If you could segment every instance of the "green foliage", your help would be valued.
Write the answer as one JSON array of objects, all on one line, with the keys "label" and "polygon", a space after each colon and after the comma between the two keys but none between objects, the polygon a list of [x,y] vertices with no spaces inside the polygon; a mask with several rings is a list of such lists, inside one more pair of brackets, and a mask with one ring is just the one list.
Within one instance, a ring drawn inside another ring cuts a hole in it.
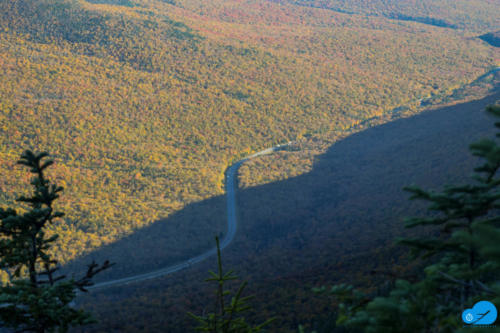
[{"label": "green foliage", "polygon": [[[305,138],[330,144],[369,119],[389,120],[393,109],[424,97],[450,91],[472,80],[493,65],[496,54],[485,43],[462,32],[370,16],[348,15],[264,0],[246,2],[236,6],[228,0],[198,1],[168,1],[129,1],[138,6],[124,6],[128,1],[18,0],[0,0],[0,175],[0,203],[10,206],[22,187],[15,181],[22,177],[12,165],[23,146],[48,149],[60,160],[53,169],[58,183],[68,188],[58,206],[66,213],[64,220],[49,229],[60,236],[52,248],[53,255],[63,263],[131,234],[164,217],[172,217],[185,206],[223,193],[223,172],[231,161],[263,147],[286,141]],[[166,235],[169,251],[145,251],[140,243],[133,255],[148,267],[160,264],[160,259],[173,262],[190,251],[200,251],[209,247],[212,242],[210,235],[223,230],[224,219],[186,218],[180,213],[178,233]],[[245,184],[289,178],[311,169],[297,160],[289,174],[281,168],[264,168],[258,177],[245,178]],[[481,21],[485,21],[495,11],[485,11]],[[203,236],[193,238],[194,230]],[[429,16],[418,11],[419,18]]]},{"label": "green foliage", "polygon": [[22,213],[10,208],[6,209],[0,208],[0,269],[9,272],[11,276],[10,280],[0,287],[0,322],[2,326],[18,329],[22,331],[44,332],[51,331],[66,332],[70,326],[83,325],[92,321],[89,313],[72,308],[71,303],[76,296],[75,290],[86,291],[86,287],[92,285],[92,278],[101,271],[110,267],[111,263],[107,262],[100,266],[94,263],[89,266],[86,274],[80,279],[67,279],[62,275],[57,275],[58,262],[51,257],[50,250],[58,235],[47,236],[46,229],[58,218],[63,217],[63,213],[55,210],[53,205],[63,188],[45,178],[44,170],[53,164],[53,160],[43,160],[49,155],[45,152],[37,154],[27,150],[22,155],[18,163],[28,167],[34,176],[31,182],[33,190],[32,196],[21,196],[16,201],[28,204],[29,209]]},{"label": "green foliage", "polygon": [[[279,182],[238,191],[238,229],[239,239],[224,256],[224,267],[233,269],[250,282],[244,292],[256,297],[251,303],[254,309],[244,315],[249,323],[259,323],[276,316],[276,320],[266,329],[271,332],[294,332],[300,322],[308,332],[315,330],[319,333],[344,332],[335,327],[335,304],[331,296],[311,295],[311,286],[327,285],[332,282],[353,284],[368,293],[383,284],[388,291],[397,276],[409,279],[421,266],[421,260],[408,264],[406,248],[392,244],[395,236],[403,232],[403,217],[422,215],[422,206],[409,201],[401,190],[408,183],[409,175],[417,184],[438,189],[445,183],[465,183],[478,160],[468,153],[467,145],[481,137],[493,137],[495,132],[486,114],[476,112],[500,97],[499,93],[481,101],[461,104],[363,131],[340,142],[321,155],[316,152],[314,166],[309,173]],[[86,305],[98,314],[99,328],[114,327],[122,332],[157,331],[167,328],[169,332],[183,333],[194,330],[195,321],[186,322],[186,311],[202,315],[213,310],[213,290],[208,283],[199,283],[207,277],[202,270],[193,269],[188,280],[184,274],[176,274],[167,279],[159,279],[153,288],[141,288],[141,292],[132,295],[125,290],[112,292],[117,295],[111,299],[107,293],[97,293],[85,299]],[[202,205],[189,205],[182,213],[197,212],[188,221],[194,225],[200,220],[212,219],[216,220],[225,215],[226,203],[225,196],[213,200],[205,200]],[[304,166],[290,152],[281,151],[259,159],[271,167],[280,165],[275,171]],[[125,258],[143,244],[128,238],[102,253],[124,253]],[[145,228],[134,235],[157,235],[152,244],[161,244],[169,234],[178,235],[175,229],[162,230]],[[261,176],[264,172],[251,168],[247,179]],[[151,244],[149,253],[168,253]],[[239,174],[250,164],[253,160],[242,164]],[[220,207],[217,214],[211,213],[212,207]],[[240,283],[236,282],[230,289],[235,291]],[[166,225],[178,224],[172,218]],[[407,233],[414,236],[417,227]],[[310,151],[307,147],[296,154]],[[217,267],[214,255],[213,271]]]},{"label": "green foliage", "polygon": [[211,277],[205,280],[209,282],[215,282],[217,286],[215,293],[215,303],[214,312],[200,316],[189,313],[191,317],[199,322],[199,326],[196,329],[203,332],[224,333],[231,333],[261,332],[272,320],[272,318],[259,325],[253,326],[246,321],[242,314],[252,308],[247,303],[252,297],[250,296],[242,297],[243,291],[248,282],[243,282],[239,287],[232,298],[229,291],[224,290],[224,285],[229,281],[239,279],[234,275],[232,270],[224,273],[222,268],[222,264],[218,237],[216,237],[218,272],[209,271]]},{"label": "green foliage", "polygon": [[[182,2],[182,9],[162,1],[130,1],[140,6],[116,6],[128,1],[0,0],[0,173],[5,176],[0,182],[0,202],[9,206],[22,187],[12,181],[20,177],[12,165],[19,150],[26,146],[48,149],[61,159],[54,169],[59,183],[69,189],[59,205],[66,212],[65,223],[57,227],[57,258],[64,262],[113,242],[161,218],[170,216],[184,206],[222,193],[223,172],[230,162],[257,149],[290,140],[307,138],[332,142],[369,119],[392,116],[392,109],[429,95],[447,91],[470,81],[493,65],[494,52],[481,41],[444,29],[398,25],[392,20],[333,14],[319,10],[311,11],[304,7],[261,0],[236,6],[225,0]],[[223,225],[200,219],[191,229],[204,230],[204,236],[223,230]],[[186,237],[172,237],[171,246],[181,252],[194,250]],[[279,168],[264,168],[261,181],[269,181]],[[208,248],[213,241],[207,236],[196,243],[200,250]],[[298,162],[296,172],[278,175],[282,179],[304,172]],[[138,249],[137,256],[148,256]]]},{"label": "green foliage", "polygon": [[[485,299],[500,305],[500,286],[497,281],[500,271],[500,258],[498,244],[500,244],[500,217],[497,212],[500,207],[500,179],[497,174],[500,167],[500,147],[497,141],[484,139],[470,146],[472,153],[485,161],[475,169],[474,183],[460,186],[449,186],[441,192],[429,192],[416,187],[409,187],[405,189],[412,193],[412,199],[421,200],[429,203],[430,217],[420,218],[411,218],[406,221],[406,228],[431,227],[430,235],[425,237],[399,239],[399,243],[410,247],[414,256],[420,256],[429,260],[424,275],[420,280],[412,281],[398,280],[388,296],[371,298],[347,285],[335,286],[330,292],[338,297],[341,302],[337,324],[369,332],[455,332],[463,326],[460,317],[462,311],[476,302]],[[500,106],[489,106],[486,111],[500,119]],[[500,130],[500,122],[496,122],[495,126]]]}]

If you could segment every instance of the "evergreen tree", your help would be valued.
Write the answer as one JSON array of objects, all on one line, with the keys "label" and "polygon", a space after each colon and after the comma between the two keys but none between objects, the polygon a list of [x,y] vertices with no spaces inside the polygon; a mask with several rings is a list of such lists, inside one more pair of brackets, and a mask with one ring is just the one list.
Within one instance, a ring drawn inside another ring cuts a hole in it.
[{"label": "evergreen tree", "polygon": [[216,283],[214,312],[201,316],[195,315],[189,312],[188,314],[199,323],[197,331],[216,333],[247,333],[260,332],[274,319],[270,319],[259,325],[253,326],[245,321],[247,320],[241,315],[252,308],[247,303],[252,297],[248,296],[242,297],[243,291],[248,282],[243,282],[239,287],[235,295],[231,297],[229,291],[224,290],[225,283],[229,281],[239,279],[234,275],[232,270],[223,273],[219,241],[218,237],[216,237],[217,257],[218,269],[217,273],[210,271],[211,277],[205,280]]},{"label": "evergreen tree", "polygon": [[10,282],[0,287],[0,325],[17,331],[40,332],[66,332],[70,326],[87,324],[92,320],[90,314],[70,306],[78,290],[85,292],[87,287],[92,285],[92,278],[98,273],[112,265],[107,261],[101,265],[94,263],[90,264],[85,275],[78,279],[69,279],[57,273],[59,268],[50,251],[51,247],[57,239],[57,235],[47,236],[47,227],[57,219],[62,217],[63,213],[56,211],[54,207],[54,202],[58,197],[63,188],[46,179],[44,172],[54,161],[45,159],[48,153],[33,153],[27,149],[17,163],[28,167],[34,176],[31,182],[33,189],[31,196],[20,196],[17,201],[27,204],[28,208],[21,213],[11,208],[0,210],[0,268],[11,274]]},{"label": "evergreen tree", "polygon": [[[438,228],[433,236],[399,239],[399,243],[410,247],[414,257],[421,257],[428,261],[422,279],[413,282],[398,280],[388,296],[372,298],[348,285],[336,285],[329,291],[341,300],[337,324],[368,332],[455,332],[464,326],[461,316],[463,310],[471,307],[480,300],[487,300],[498,306],[500,302],[500,219],[498,208],[500,208],[500,147],[497,141],[484,139],[470,146],[472,153],[485,161],[477,168],[471,184],[459,186],[448,186],[441,192],[429,192],[416,187],[405,188],[412,194],[412,199],[428,201],[431,217],[406,219],[406,227],[411,228],[426,226]],[[500,106],[490,106],[486,110],[495,117],[500,118]],[[495,126],[500,130],[500,122],[496,122]]]}]

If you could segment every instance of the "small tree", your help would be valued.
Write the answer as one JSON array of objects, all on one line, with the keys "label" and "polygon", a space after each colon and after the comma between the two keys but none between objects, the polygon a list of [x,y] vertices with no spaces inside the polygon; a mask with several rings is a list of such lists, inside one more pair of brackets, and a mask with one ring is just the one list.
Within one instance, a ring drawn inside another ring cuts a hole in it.
[{"label": "small tree", "polygon": [[248,324],[242,314],[246,311],[250,310],[251,306],[247,305],[247,301],[251,299],[251,296],[242,297],[243,291],[247,284],[247,282],[242,283],[233,297],[230,297],[230,292],[224,290],[224,284],[228,281],[239,279],[231,270],[225,273],[223,272],[219,242],[219,238],[216,236],[217,257],[218,269],[217,273],[210,271],[211,277],[205,280],[209,282],[214,282],[218,285],[215,292],[215,296],[214,312],[201,316],[187,313],[200,324],[196,329],[203,332],[220,333],[245,333],[260,332],[274,319],[270,319],[259,325],[255,326]]},{"label": "small tree", "polygon": [[88,266],[86,274],[79,279],[68,279],[63,275],[58,275],[58,262],[52,258],[50,251],[52,244],[58,239],[57,235],[47,236],[46,229],[56,219],[62,217],[63,213],[55,211],[53,205],[63,188],[46,179],[44,172],[46,168],[53,164],[53,160],[43,160],[49,155],[45,152],[36,154],[28,150],[22,154],[18,164],[27,166],[34,175],[31,184],[34,192],[28,197],[22,196],[16,200],[28,204],[28,209],[22,213],[10,208],[5,210],[0,208],[0,268],[11,273],[11,281],[0,287],[0,325],[20,331],[43,332],[66,332],[70,326],[84,325],[92,321],[90,314],[80,310],[75,309],[70,305],[76,296],[76,290],[85,292],[87,287],[92,285],[92,279],[95,275],[111,266],[108,261],[99,266],[94,262]]},{"label": "small tree", "polygon": [[[455,332],[463,326],[461,319],[461,312],[480,300],[488,300],[500,305],[500,214],[500,179],[498,173],[500,166],[500,147],[496,141],[484,139],[470,146],[472,153],[485,161],[481,166],[475,169],[474,183],[461,186],[450,186],[438,193],[425,191],[417,187],[405,188],[412,194],[412,198],[429,202],[429,210],[435,213],[431,217],[407,219],[405,227],[412,228],[423,226],[437,226],[439,231],[434,236],[400,239],[398,243],[411,247],[413,255],[430,259],[423,278],[412,283],[402,280],[398,280],[389,295],[372,299],[349,286],[344,285],[334,286],[330,292],[338,296],[342,303],[339,308],[338,324],[367,332]],[[500,106],[491,106],[486,109],[492,115],[500,119]],[[495,126],[500,129],[500,122],[496,122]]]}]

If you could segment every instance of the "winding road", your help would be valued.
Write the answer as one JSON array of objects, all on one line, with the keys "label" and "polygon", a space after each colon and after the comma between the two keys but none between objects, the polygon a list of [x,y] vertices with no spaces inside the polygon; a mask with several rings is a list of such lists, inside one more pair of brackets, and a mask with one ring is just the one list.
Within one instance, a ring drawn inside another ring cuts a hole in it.
[{"label": "winding road", "polygon": [[[238,169],[247,160],[260,156],[272,153],[281,147],[288,146],[291,142],[285,144],[279,145],[263,150],[239,160],[229,167],[226,172],[226,179],[227,213],[227,232],[224,238],[220,244],[221,250],[227,247],[234,239],[237,229],[235,183],[234,179]],[[170,266],[150,272],[113,280],[97,283],[87,289],[98,289],[123,285],[131,283],[138,282],[165,276],[189,267],[206,259],[216,254],[216,248],[213,248],[201,254],[186,260],[178,264]],[[481,80],[492,74],[500,71],[500,66],[498,66],[477,78],[474,82]],[[393,109],[393,112],[397,112],[398,108]]]},{"label": "winding road", "polygon": [[[233,240],[236,234],[237,229],[236,206],[236,193],[235,176],[241,164],[250,159],[260,156],[269,154],[289,144],[283,144],[263,150],[239,160],[229,167],[226,172],[226,183],[225,185],[227,201],[227,232],[220,244],[221,250],[227,247]],[[215,247],[201,254],[186,260],[178,264],[166,267],[150,272],[113,280],[97,283],[87,288],[90,290],[112,287],[138,282],[165,276],[189,267],[206,259],[216,254],[216,249]]]}]

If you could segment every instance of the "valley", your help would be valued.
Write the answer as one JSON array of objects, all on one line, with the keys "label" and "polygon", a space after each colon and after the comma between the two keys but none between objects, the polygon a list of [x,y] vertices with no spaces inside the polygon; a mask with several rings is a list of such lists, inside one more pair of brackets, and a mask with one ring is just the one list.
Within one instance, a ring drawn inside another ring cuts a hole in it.
[{"label": "valley", "polygon": [[[97,276],[89,294],[79,294],[75,304],[94,312],[100,323],[73,330],[77,332],[185,332],[195,329],[186,312],[206,313],[212,292],[203,282],[215,263],[214,236],[220,236],[224,266],[233,269],[249,284],[247,292],[257,297],[247,318],[260,321],[276,316],[270,332],[293,332],[302,324],[307,331],[332,332],[336,300],[312,293],[312,287],[347,282],[371,293],[395,277],[408,277],[421,267],[393,239],[415,234],[403,228],[403,218],[426,213],[423,205],[409,200],[402,187],[413,184],[436,190],[449,183],[466,182],[477,161],[466,149],[471,142],[494,134],[491,119],[484,113],[485,106],[500,102],[499,2],[492,0],[363,0],[0,0],[0,207],[17,207],[16,196],[27,193],[31,176],[16,163],[22,150],[48,151],[55,162],[47,171],[48,178],[64,188],[56,207],[66,214],[47,227],[47,236],[59,235],[50,252],[68,275],[85,273],[88,262],[108,260],[117,264]],[[13,272],[0,269],[0,281],[7,284]]]},{"label": "valley", "polygon": [[[234,243],[223,251],[224,265],[233,269],[250,282],[250,293],[256,296],[255,320],[261,320],[271,315],[279,317],[271,331],[290,332],[300,324],[324,331],[332,300],[314,295],[310,288],[320,285],[354,281],[358,285],[372,288],[386,278],[382,275],[373,275],[373,271],[387,271],[400,276],[411,273],[406,252],[393,244],[393,238],[409,234],[403,227],[403,218],[426,212],[421,204],[409,201],[402,187],[412,184],[436,189],[452,182],[465,183],[477,161],[467,150],[467,143],[492,134],[491,120],[483,111],[485,106],[500,100],[498,87],[494,93],[483,99],[426,112],[416,116],[395,121],[356,133],[338,142],[316,158],[310,171],[295,177],[240,189],[237,194],[238,230]],[[194,323],[185,317],[186,310],[198,307],[201,312],[211,296],[211,291],[203,282],[206,272],[214,267],[214,256],[205,261],[164,278],[97,291],[81,299],[87,307],[100,314],[101,324],[95,329],[135,331],[143,325],[153,332],[167,326],[171,332],[180,332]],[[143,241],[134,242],[155,233],[159,239],[168,242],[169,233],[158,234],[158,226],[154,225],[147,230],[114,245],[111,251],[104,249],[80,262],[106,258],[115,253],[121,253],[126,259]],[[248,162],[249,173],[259,175],[268,165],[291,166],[298,152],[284,150]],[[218,197],[207,202],[186,207],[187,213],[199,216],[208,216],[210,207],[225,207],[225,197]],[[142,318],[149,318],[147,325]]]},{"label": "valley", "polygon": [[[224,170],[235,161],[263,147],[290,141],[323,141],[331,144],[365,119],[383,116],[396,107],[421,98],[444,94],[472,81],[495,65],[496,51],[464,30],[446,29],[409,22],[396,22],[378,17],[345,14],[262,1],[243,12],[236,10],[229,1],[216,1],[206,5],[191,1],[175,4],[153,1],[137,6],[49,0],[36,1],[1,1],[0,51],[2,60],[1,117],[2,202],[9,205],[24,187],[16,181],[23,178],[14,166],[18,153],[27,147],[51,151],[57,161],[54,174],[67,191],[59,206],[67,213],[66,220],[52,229],[60,235],[58,258],[63,262],[123,238],[161,218],[169,217],[186,205],[223,193]],[[180,242],[196,251],[213,246],[210,237],[203,236],[224,228],[223,223],[205,219],[197,222],[196,242]],[[415,105],[400,115],[417,112]]]}]

